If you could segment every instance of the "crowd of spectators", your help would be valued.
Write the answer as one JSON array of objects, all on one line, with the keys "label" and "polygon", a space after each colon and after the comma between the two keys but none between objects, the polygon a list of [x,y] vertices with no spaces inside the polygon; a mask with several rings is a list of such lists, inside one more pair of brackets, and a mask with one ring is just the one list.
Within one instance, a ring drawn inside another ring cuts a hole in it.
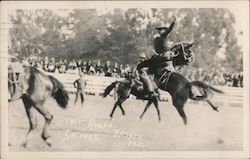
[{"label": "crowd of spectators", "polygon": [[[69,60],[63,59],[59,59],[44,57],[39,57],[31,57],[23,59],[22,62],[23,64],[37,67],[47,72],[60,73],[75,74],[79,74],[79,72],[83,72],[85,74],[102,76],[115,77],[119,77],[128,78],[133,77],[133,75],[135,68],[128,64],[125,65],[125,66],[116,62],[113,63],[109,61],[102,61],[98,60],[98,61],[75,59]],[[234,87],[243,87],[243,72],[235,73],[227,71],[223,69],[219,70],[220,69],[211,69],[213,70],[208,72],[200,68],[198,69],[192,69],[190,68],[188,72],[183,73],[190,81],[197,80],[201,80],[213,85],[229,86]]]},{"label": "crowd of spectators", "polygon": [[213,85],[217,85],[233,87],[243,87],[243,72],[231,72],[227,70],[223,69],[214,69],[213,67],[212,71],[206,71],[200,68],[198,70],[196,69],[190,69],[190,71],[186,73],[186,77],[190,80],[192,81],[196,80],[200,80],[210,84]]},{"label": "crowd of spectators", "polygon": [[56,60],[56,59],[52,57],[53,58],[43,57],[45,58],[39,57],[30,57],[22,60],[22,63],[28,65],[37,67],[47,72],[57,73],[78,74],[81,72],[85,74],[94,75],[113,77],[119,77],[128,78],[132,76],[132,72],[134,69],[129,64],[123,65],[116,62],[113,63],[109,61],[104,61],[96,60],[98,61],[91,60],[71,59],[73,60],[60,59]]}]

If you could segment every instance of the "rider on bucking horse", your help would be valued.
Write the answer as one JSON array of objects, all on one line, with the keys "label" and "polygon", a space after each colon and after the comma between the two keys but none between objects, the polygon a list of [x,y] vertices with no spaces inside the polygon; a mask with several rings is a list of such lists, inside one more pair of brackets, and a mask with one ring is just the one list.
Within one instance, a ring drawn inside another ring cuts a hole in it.
[{"label": "rider on bucking horse", "polygon": [[[169,27],[160,27],[156,28],[159,34],[159,36],[155,38],[153,42],[154,46],[155,53],[157,53],[157,55],[154,55],[151,59],[147,60],[149,62],[147,67],[153,67],[155,66],[150,66],[151,64],[150,60],[154,58],[156,56],[160,56],[165,57],[166,61],[165,59],[164,62],[161,62],[161,65],[165,65],[168,71],[170,72],[175,71],[175,67],[174,69],[172,60],[174,56],[175,57],[174,53],[171,50],[170,52],[170,47],[167,46],[167,37],[168,35],[172,30],[174,26],[175,22],[175,20],[174,20]],[[142,61],[137,67],[137,69],[140,75],[141,80],[145,86],[149,94],[149,97],[158,96],[159,94],[154,91],[154,85],[156,85],[153,80],[151,80],[148,74],[149,73],[150,75],[150,72],[146,72],[144,68],[145,68],[145,61],[144,62]],[[154,64],[156,64],[155,61]]]}]

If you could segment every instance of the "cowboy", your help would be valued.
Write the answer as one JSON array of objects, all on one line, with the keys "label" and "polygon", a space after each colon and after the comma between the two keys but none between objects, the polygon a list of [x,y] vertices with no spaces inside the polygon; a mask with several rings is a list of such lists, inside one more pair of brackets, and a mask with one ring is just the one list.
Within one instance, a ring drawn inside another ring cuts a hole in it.
[{"label": "cowboy", "polygon": [[83,78],[83,74],[84,75],[81,71],[81,73],[79,73],[80,78],[78,79],[73,83],[75,88],[77,89],[76,96],[74,103],[75,105],[78,100],[78,99],[80,95],[81,101],[81,106],[83,105],[84,99],[84,93],[85,95],[84,91],[85,87],[86,87],[87,83]]},{"label": "cowboy", "polygon": [[174,67],[173,68],[173,63],[172,59],[177,55],[173,54],[175,53],[171,51],[170,50],[172,43],[170,41],[166,41],[169,39],[167,39],[169,34],[172,30],[175,24],[175,19],[170,25],[169,27],[157,27],[156,29],[158,32],[159,36],[156,37],[153,42],[155,53],[156,53],[161,56],[163,56],[166,60],[165,62],[167,66],[166,69],[170,72],[176,71]]},{"label": "cowboy", "polygon": [[98,75],[104,74],[103,73],[103,65],[102,67],[101,62],[102,61],[98,60],[96,65],[95,66],[95,71],[97,74]]},{"label": "cowboy", "polygon": [[[148,73],[148,68],[144,67],[139,67],[141,66],[140,64],[147,59],[146,55],[143,53],[141,54],[140,55],[140,62],[137,67],[136,72],[136,74],[138,70],[139,75],[140,79],[143,83],[144,84],[144,88],[147,90],[149,97],[150,98],[151,98],[159,96],[159,94],[154,91],[157,86],[156,85],[152,79],[150,77]],[[139,76],[137,75],[135,75],[137,76]]]}]

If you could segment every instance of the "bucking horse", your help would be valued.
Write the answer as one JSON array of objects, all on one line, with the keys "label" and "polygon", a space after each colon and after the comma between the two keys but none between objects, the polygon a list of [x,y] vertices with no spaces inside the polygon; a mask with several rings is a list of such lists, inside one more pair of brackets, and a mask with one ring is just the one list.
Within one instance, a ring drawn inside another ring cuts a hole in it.
[{"label": "bucking horse", "polygon": [[[170,72],[165,69],[159,68],[153,68],[154,80],[158,88],[169,93],[172,97],[172,103],[177,110],[179,114],[182,118],[185,125],[187,124],[187,119],[186,115],[184,111],[184,106],[188,99],[195,100],[200,100],[205,101],[211,106],[213,110],[218,111],[218,107],[211,103],[211,98],[214,92],[220,93],[224,92],[201,81],[191,81],[191,82],[178,72]],[[125,112],[121,104],[127,99],[128,99],[130,94],[133,94],[138,99],[145,100],[149,100],[144,110],[140,116],[141,119],[151,104],[153,103],[157,110],[159,122],[161,119],[160,112],[158,106],[158,98],[149,98],[147,91],[144,89],[143,84],[136,79],[126,79],[122,81],[116,81],[111,84],[106,88],[102,97],[106,97],[114,88],[117,88],[117,100],[115,103],[110,116],[112,118],[115,110],[118,105],[121,110],[123,115],[125,115]],[[177,55],[173,60],[173,64],[175,68],[179,68],[187,64],[186,59],[191,56],[192,52],[190,48],[193,44],[188,42],[183,42],[175,45],[170,49]],[[195,87],[196,90],[200,92],[200,96],[195,96],[192,87]],[[160,56],[156,58],[161,58]]]},{"label": "bucking horse", "polygon": [[28,66],[23,66],[23,71],[16,74],[10,64],[9,69],[8,78],[9,102],[17,100],[22,99],[26,112],[26,114],[29,120],[29,129],[25,141],[23,142],[23,146],[26,147],[29,140],[33,132],[37,127],[37,121],[31,110],[32,107],[36,109],[44,118],[45,122],[41,136],[48,146],[51,146],[50,136],[48,132],[48,128],[53,119],[53,115],[44,107],[44,104],[49,97],[53,97],[61,108],[66,108],[69,98],[68,94],[63,85],[60,81],[53,77],[47,75],[42,71],[34,67]]}]

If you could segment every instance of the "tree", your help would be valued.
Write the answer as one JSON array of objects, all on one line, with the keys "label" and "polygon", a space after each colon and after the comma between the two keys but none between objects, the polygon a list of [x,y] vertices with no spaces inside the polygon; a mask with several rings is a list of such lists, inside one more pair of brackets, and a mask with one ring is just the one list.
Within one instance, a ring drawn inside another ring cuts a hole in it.
[{"label": "tree", "polygon": [[115,9],[106,11],[91,9],[78,9],[74,10],[67,16],[61,16],[55,13],[51,10],[17,10],[10,18],[13,26],[10,30],[10,36],[12,44],[11,52],[27,53],[25,54],[36,53],[35,46],[42,46],[45,54],[58,57],[73,58],[82,58],[101,59],[115,61],[125,64],[137,64],[140,53],[144,53],[149,57],[153,54],[152,50],[153,48],[152,44],[154,36],[157,32],[155,27],[164,26],[168,26],[173,20],[176,15],[177,21],[172,32],[170,33],[169,40],[173,42],[188,41],[193,38],[194,40],[193,50],[197,60],[191,65],[196,68],[202,68],[207,70],[222,67],[233,70],[242,71],[242,48],[238,45],[235,31],[233,25],[235,21],[233,14],[227,9],[206,8],[196,9],[163,9],[153,8],[151,9]]}]

